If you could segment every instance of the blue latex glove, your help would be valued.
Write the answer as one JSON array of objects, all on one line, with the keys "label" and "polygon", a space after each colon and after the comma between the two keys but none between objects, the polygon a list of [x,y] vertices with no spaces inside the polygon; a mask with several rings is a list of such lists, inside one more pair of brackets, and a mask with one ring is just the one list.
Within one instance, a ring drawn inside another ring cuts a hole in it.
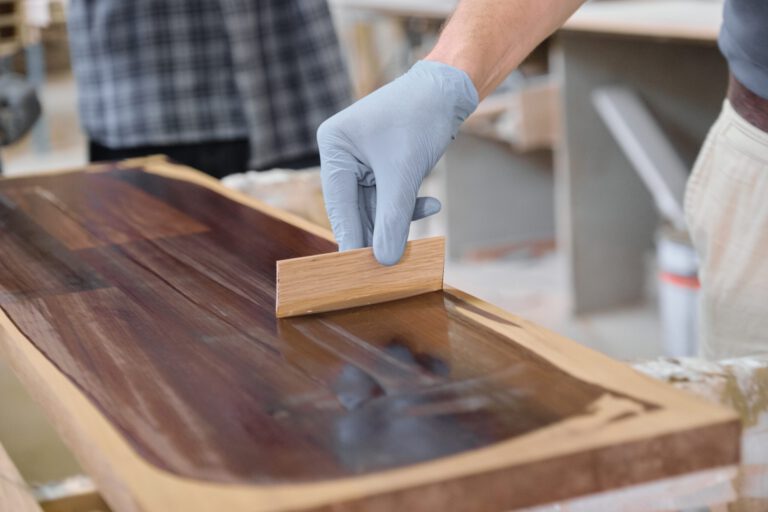
[{"label": "blue latex glove", "polygon": [[326,207],[335,236],[341,251],[373,245],[374,256],[384,265],[392,265],[398,262],[403,254],[411,221],[437,213],[442,206],[436,198],[426,197],[417,198],[421,183],[435,165],[457,133],[460,125],[477,107],[478,94],[469,76],[459,69],[434,61],[419,61],[405,74],[325,121],[318,130],[322,183]]}]

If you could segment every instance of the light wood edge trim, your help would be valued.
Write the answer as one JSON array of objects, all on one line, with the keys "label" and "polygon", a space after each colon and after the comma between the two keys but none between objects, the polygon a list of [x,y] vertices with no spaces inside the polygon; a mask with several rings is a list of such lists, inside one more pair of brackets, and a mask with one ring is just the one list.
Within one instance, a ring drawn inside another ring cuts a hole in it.
[{"label": "light wood edge trim", "polygon": [[719,28],[712,29],[708,28],[696,28],[680,26],[672,28],[668,26],[660,27],[649,24],[638,25],[628,24],[619,25],[612,20],[583,20],[576,18],[571,18],[560,30],[570,32],[600,34],[630,37],[652,38],[687,41],[708,44],[716,44],[719,32]]},{"label": "light wood edge trim", "polygon": [[75,174],[85,172],[98,172],[106,170],[113,166],[101,163],[92,164],[76,167],[70,167],[61,169],[31,172],[9,175],[4,175],[0,176],[0,181],[4,182],[24,179],[63,175],[68,174]]},{"label": "light wood edge trim", "polygon": [[[640,387],[628,395],[658,404],[663,408],[653,413],[612,423],[573,439],[574,418],[507,441],[437,460],[370,475],[309,484],[290,484],[265,486],[210,483],[177,476],[153,466],[140,457],[88,398],[24,336],[3,312],[0,316],[0,345],[11,366],[33,396],[40,402],[59,432],[94,479],[110,505],[121,512],[149,512],[182,509],[191,512],[207,512],[213,504],[232,512],[250,512],[303,509],[418,486],[610,445],[717,424],[739,422],[734,412],[715,406],[639,374],[627,366],[516,317],[461,291],[445,285],[446,292],[470,303],[475,307],[522,325],[522,329],[491,321],[469,310],[461,313],[519,343],[542,357],[568,369],[577,378],[623,392],[629,383]],[[171,170],[163,167],[158,174],[185,180],[191,173],[172,164]],[[221,186],[212,179],[192,181],[217,191]],[[565,448],[557,442],[568,437],[569,446]]]},{"label": "light wood edge trim", "polygon": [[42,510],[32,494],[26,483],[1,443],[0,445],[0,510],[11,512],[42,512]]},{"label": "light wood edge trim", "polygon": [[[580,380],[664,406],[681,408],[710,417],[714,421],[730,421],[739,419],[737,413],[719,404],[714,404],[696,395],[676,388],[637,371],[628,365],[517,316],[445,283],[444,292],[492,315],[521,326],[518,328],[480,316],[469,311],[461,311],[474,321],[492,329],[507,338],[511,339],[557,366],[564,369]],[[633,391],[629,393],[625,392],[625,387],[632,387]]]},{"label": "light wood edge trim", "polygon": [[[277,273],[276,316],[282,318],[311,314],[376,304],[442,290],[443,288],[445,263],[445,237],[437,236],[408,242],[402,259],[397,265],[390,267],[381,267],[382,271],[390,274],[392,279],[404,276],[409,272],[413,274],[414,259],[423,259],[434,254],[435,258],[432,268],[439,269],[439,279],[434,279],[427,283],[423,281],[416,285],[405,288],[383,290],[375,295],[368,295],[364,300],[358,297],[345,303],[334,300],[329,304],[313,306],[309,311],[306,304],[298,304],[292,300],[288,303],[280,298],[284,293],[281,278],[287,272],[287,268],[303,263],[315,263],[321,259],[327,264],[324,275],[316,276],[320,281],[326,283],[333,281],[339,265],[349,266],[358,265],[367,267],[364,271],[369,271],[374,258],[371,247],[347,251],[342,253],[338,252],[313,255],[277,261],[276,266]],[[330,287],[332,296],[340,293],[338,286]],[[351,260],[365,260],[358,264]],[[358,287],[359,283],[355,282],[354,287]],[[430,270],[430,276],[436,272]],[[345,260],[341,264],[338,260]]]},{"label": "light wood edge trim", "polygon": [[[712,425],[715,421],[725,422],[734,416],[712,414],[690,418],[691,408],[674,411],[663,409],[653,414],[604,425],[572,440],[578,417],[515,439],[446,458],[367,476],[334,480],[321,483],[260,486],[209,483],[177,476],[153,466],[136,454],[119,433],[76,386],[27,340],[3,313],[0,322],[3,332],[0,344],[15,372],[48,414],[53,423],[97,484],[104,497],[116,511],[145,512],[180,510],[191,512],[207,512],[215,505],[230,512],[251,512],[301,509],[403,489],[581,451],[673,432],[668,425],[673,422],[685,429]],[[568,438],[569,448],[564,450],[559,443]]]}]

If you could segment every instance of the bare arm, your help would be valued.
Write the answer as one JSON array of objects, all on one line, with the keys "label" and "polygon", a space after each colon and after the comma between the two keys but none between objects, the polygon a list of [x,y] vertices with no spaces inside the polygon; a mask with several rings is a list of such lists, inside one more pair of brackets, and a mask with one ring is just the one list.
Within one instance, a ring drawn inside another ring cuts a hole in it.
[{"label": "bare arm", "polygon": [[491,93],[512,70],[516,68],[531,51],[565,22],[585,0],[462,0],[444,29],[436,46],[425,59],[444,63],[465,71],[473,81],[481,99]]},{"label": "bare arm", "polygon": [[391,265],[399,261],[404,251],[411,221],[437,213],[441,204],[436,198],[418,197],[420,185],[456,136],[462,123],[475,109],[480,99],[488,94],[542,41],[567,19],[584,0],[462,0],[433,50],[426,59],[418,62],[405,74],[325,121],[318,130],[324,197],[331,224],[341,251],[372,245],[375,258],[384,265]]}]

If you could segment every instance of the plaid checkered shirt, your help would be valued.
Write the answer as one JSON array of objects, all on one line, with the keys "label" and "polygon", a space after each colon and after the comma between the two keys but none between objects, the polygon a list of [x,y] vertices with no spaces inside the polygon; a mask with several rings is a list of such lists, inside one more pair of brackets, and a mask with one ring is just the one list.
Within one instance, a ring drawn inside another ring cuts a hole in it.
[{"label": "plaid checkered shirt", "polygon": [[74,71],[78,83],[81,120],[86,134],[98,143],[113,148],[197,143],[249,138],[253,168],[274,162],[304,156],[316,149],[315,130],[322,121],[348,104],[350,96],[348,80],[326,0],[70,0],[69,29]]}]

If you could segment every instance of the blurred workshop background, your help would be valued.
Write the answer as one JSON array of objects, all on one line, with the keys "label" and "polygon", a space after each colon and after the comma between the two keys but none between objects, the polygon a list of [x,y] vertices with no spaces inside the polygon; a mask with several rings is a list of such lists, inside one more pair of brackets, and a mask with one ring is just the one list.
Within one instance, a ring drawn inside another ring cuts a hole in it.
[{"label": "blurred workshop background", "polygon": [[[442,213],[413,225],[412,237],[446,234],[448,245],[447,282],[607,354],[628,361],[646,361],[665,355],[694,355],[696,347],[696,262],[681,220],[683,183],[705,136],[720,110],[727,86],[726,64],[716,45],[722,13],[722,0],[595,0],[586,4],[564,27],[542,44],[473,114],[425,184],[426,193],[442,199]],[[15,73],[28,82],[40,98],[41,112],[28,133],[0,149],[3,174],[11,176],[84,165],[87,161],[87,141],[79,127],[76,87],[70,66],[66,0],[0,0],[0,75]],[[431,48],[455,0],[330,0],[355,96],[363,96],[401,74]],[[78,473],[76,464],[7,369],[0,366],[0,439],[29,483],[56,481]],[[241,174],[225,178],[224,183],[324,224],[317,169]],[[70,481],[71,485],[89,487],[86,479]]]},{"label": "blurred workshop background", "polygon": [[[439,215],[414,225],[412,236],[447,234],[449,249],[448,282],[617,358],[650,358],[664,353],[664,327],[673,330],[678,339],[669,340],[675,353],[685,354],[696,322],[675,313],[676,325],[663,326],[659,297],[665,288],[678,287],[666,306],[691,316],[695,269],[676,245],[685,235],[674,232],[674,220],[659,213],[651,187],[659,181],[643,173],[688,171],[708,127],[719,112],[726,85],[725,64],[716,46],[722,3],[717,0],[606,0],[587,3],[568,24],[533,53],[474,114],[424,186],[445,206]],[[87,162],[87,142],[79,127],[76,88],[69,65],[66,1],[26,0],[24,13],[4,14],[1,33],[4,68],[22,74],[38,91],[43,113],[26,137],[1,149],[4,174],[12,175],[78,166]],[[431,48],[455,0],[330,0],[355,96],[361,97],[404,72]],[[639,96],[642,112],[628,111],[627,115],[649,115],[661,133],[638,133],[638,137],[651,137],[657,154],[671,146],[674,156],[651,163],[672,168],[650,169],[623,146],[632,142],[620,138],[597,108],[595,93],[607,88]],[[275,173],[269,176],[236,176],[224,182],[290,207],[311,209],[305,214],[324,223],[322,205],[313,210],[302,197],[312,194],[314,179],[301,173]],[[659,246],[668,248],[668,272],[659,274]],[[701,76],[723,76],[722,80],[701,81]]]}]

